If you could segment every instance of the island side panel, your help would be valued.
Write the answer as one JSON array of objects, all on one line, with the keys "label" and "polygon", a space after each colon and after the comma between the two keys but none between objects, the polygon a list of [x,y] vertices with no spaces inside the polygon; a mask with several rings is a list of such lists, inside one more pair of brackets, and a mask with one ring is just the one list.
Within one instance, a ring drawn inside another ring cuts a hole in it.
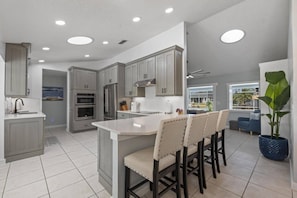
[{"label": "island side panel", "polygon": [[111,194],[112,192],[112,141],[110,138],[110,131],[98,128],[98,161],[97,165],[98,171],[98,177],[99,181],[107,191]]},{"label": "island side panel", "polygon": [[[112,182],[112,197],[115,198],[123,198],[124,196],[125,176],[124,157],[132,153],[140,150],[154,145],[155,141],[155,135],[132,136],[119,136],[115,134],[111,134],[111,137],[113,142],[112,146],[113,152],[113,162],[112,169],[113,167],[112,173],[113,171]],[[143,180],[140,176],[132,172],[131,179],[131,185],[133,185],[137,182]]]}]

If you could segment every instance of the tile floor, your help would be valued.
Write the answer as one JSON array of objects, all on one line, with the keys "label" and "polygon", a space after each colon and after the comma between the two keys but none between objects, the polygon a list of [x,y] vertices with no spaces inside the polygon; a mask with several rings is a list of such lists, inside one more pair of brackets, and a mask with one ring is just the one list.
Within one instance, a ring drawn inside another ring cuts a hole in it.
[{"label": "tile floor", "polygon": [[[4,198],[54,198],[58,197],[65,198],[104,198],[110,196],[98,181],[96,168],[97,148],[97,138],[96,131],[91,131],[73,134],[67,132],[63,129],[47,129],[45,133],[45,151],[44,155],[39,156],[0,165],[0,195]],[[227,167],[221,166],[221,172],[216,179],[212,178],[210,166],[206,165],[207,187],[203,195],[199,193],[196,176],[189,176],[189,187],[190,197],[195,198],[203,197],[208,198],[218,197],[223,198],[241,197],[248,198],[260,197],[281,198],[297,198],[297,193],[291,190],[290,185],[290,178],[289,165],[288,161],[280,162],[271,161],[264,158],[259,154],[258,143],[258,139],[256,135],[252,136],[246,133],[230,130],[226,130],[226,137]],[[144,192],[142,196],[146,198],[151,197],[151,192]],[[169,192],[163,197],[175,197],[173,193]]]}]

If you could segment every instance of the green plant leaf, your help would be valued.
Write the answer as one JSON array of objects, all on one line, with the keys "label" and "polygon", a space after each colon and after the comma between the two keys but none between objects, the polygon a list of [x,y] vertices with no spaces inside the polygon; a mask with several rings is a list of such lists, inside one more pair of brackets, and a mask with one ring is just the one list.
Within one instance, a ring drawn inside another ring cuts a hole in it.
[{"label": "green plant leaf", "polygon": [[279,82],[281,80],[285,78],[285,73],[282,71],[275,71],[273,72],[266,72],[265,75],[266,81],[271,84],[275,84]]},{"label": "green plant leaf", "polygon": [[277,110],[280,110],[286,105],[290,98],[290,86],[288,86],[284,88],[281,94],[276,97],[274,103]]},{"label": "green plant leaf", "polygon": [[277,112],[276,111],[277,116],[281,117],[280,118],[289,113],[291,113],[289,111],[283,112],[279,112],[281,111]]},{"label": "green plant leaf", "polygon": [[266,96],[259,96],[258,99],[264,102],[269,106],[272,100],[270,97]]}]

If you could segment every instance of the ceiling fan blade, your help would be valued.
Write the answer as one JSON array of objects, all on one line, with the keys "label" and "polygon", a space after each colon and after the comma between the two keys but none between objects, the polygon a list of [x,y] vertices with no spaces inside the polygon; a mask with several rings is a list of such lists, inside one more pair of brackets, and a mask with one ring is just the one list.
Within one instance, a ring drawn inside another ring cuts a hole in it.
[{"label": "ceiling fan blade", "polygon": [[[198,73],[194,74],[196,75],[201,75],[210,74],[210,72],[200,72]],[[192,74],[193,74],[193,73],[192,72]]]},{"label": "ceiling fan blade", "polygon": [[191,72],[188,73],[193,74],[198,73],[203,71],[203,69],[198,69],[198,70]]}]

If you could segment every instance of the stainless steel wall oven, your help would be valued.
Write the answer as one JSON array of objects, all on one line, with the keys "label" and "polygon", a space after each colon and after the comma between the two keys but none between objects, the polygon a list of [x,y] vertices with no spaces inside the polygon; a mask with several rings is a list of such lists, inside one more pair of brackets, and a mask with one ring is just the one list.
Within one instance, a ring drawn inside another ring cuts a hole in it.
[{"label": "stainless steel wall oven", "polygon": [[95,105],[96,101],[96,97],[95,93],[76,93],[75,102],[76,105]]},{"label": "stainless steel wall oven", "polygon": [[79,121],[80,120],[84,120],[95,119],[96,117],[96,105],[76,105],[75,108],[75,120]]}]

